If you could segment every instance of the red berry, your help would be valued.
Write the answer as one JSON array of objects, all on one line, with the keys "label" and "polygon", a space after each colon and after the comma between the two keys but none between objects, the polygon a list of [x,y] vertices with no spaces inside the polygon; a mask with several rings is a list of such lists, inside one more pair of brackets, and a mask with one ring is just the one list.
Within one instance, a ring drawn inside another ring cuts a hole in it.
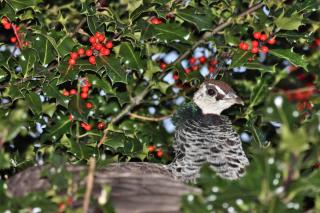
[{"label": "red berry", "polygon": [[266,41],[268,38],[269,37],[265,34],[261,34],[260,39],[262,41]]},{"label": "red berry", "polygon": [[101,35],[97,37],[100,42],[103,42],[105,39],[105,37],[102,33]]},{"label": "red berry", "polygon": [[71,58],[70,58],[68,62],[69,65],[75,65],[76,64],[76,60]]},{"label": "red berry", "polygon": [[259,42],[255,40],[254,39],[251,43],[252,47],[258,47],[259,46]]},{"label": "red berry", "polygon": [[3,25],[6,30],[9,30],[11,28],[11,24],[10,23],[7,23],[3,24]]},{"label": "red berry", "polygon": [[150,23],[155,25],[162,24],[163,23],[161,19],[158,19],[157,17],[153,17],[150,19]]},{"label": "red berry", "polygon": [[190,58],[189,59],[189,64],[191,64],[191,65],[195,63],[196,61],[197,60],[193,57],[192,57]]},{"label": "red berry", "polygon": [[74,120],[73,119],[73,115],[71,114],[68,116],[70,121]]},{"label": "red berry", "polygon": [[77,52],[78,52],[79,55],[84,55],[85,53],[85,52],[84,48],[79,48]]},{"label": "red berry", "polygon": [[102,55],[106,56],[110,54],[110,50],[106,48],[103,47],[103,49],[102,47],[100,51],[101,55]]},{"label": "red berry", "polygon": [[157,151],[157,155],[160,159],[163,155],[163,153],[162,149],[158,149]]},{"label": "red berry", "polygon": [[253,35],[254,38],[258,40],[260,40],[261,36],[261,33],[259,32],[254,32]]},{"label": "red berry", "polygon": [[97,124],[97,128],[100,130],[103,130],[105,127],[105,123],[104,122],[100,122]]},{"label": "red berry", "polygon": [[210,66],[209,68],[209,72],[212,73],[214,72],[216,68],[214,66]]},{"label": "red berry", "polygon": [[240,45],[240,49],[245,50],[245,51],[249,49],[249,45],[245,42],[242,42],[241,47]]},{"label": "red berry", "polygon": [[82,99],[87,99],[88,97],[88,93],[82,92],[80,96],[81,96]]},{"label": "red berry", "polygon": [[258,53],[259,49],[258,47],[252,47],[251,52],[251,53],[255,54]]},{"label": "red berry", "polygon": [[315,44],[318,46],[320,46],[320,38],[316,38],[318,39],[315,39]]},{"label": "red berry", "polygon": [[96,65],[96,60],[94,56],[90,56],[89,58],[89,62],[94,65],[95,63]]},{"label": "red berry", "polygon": [[89,87],[87,86],[83,86],[85,87],[82,87],[81,91],[82,89],[82,92],[87,93],[89,91]]},{"label": "red berry", "polygon": [[16,43],[17,42],[17,38],[15,37],[11,37],[10,40],[11,43]]},{"label": "red berry", "polygon": [[266,53],[270,50],[269,49],[267,46],[262,46],[261,48],[261,52]]},{"label": "red berry", "polygon": [[91,102],[87,102],[86,104],[86,108],[89,109],[90,109],[94,106],[93,105]]},{"label": "red berry", "polygon": [[29,42],[25,41],[23,43],[24,46],[29,46]]},{"label": "red berry", "polygon": [[18,25],[16,28],[16,31],[19,31],[20,29],[20,27]]},{"label": "red berry", "polygon": [[92,50],[86,50],[86,55],[89,56],[87,57],[92,56],[93,52]]},{"label": "red berry", "polygon": [[100,44],[96,44],[94,47],[95,49],[99,51],[100,49],[101,51],[102,45]]},{"label": "red berry", "polygon": [[192,71],[197,71],[199,68],[199,66],[195,65],[191,67]]},{"label": "red berry", "polygon": [[108,41],[106,44],[106,48],[110,49],[114,46],[113,45],[112,41]]},{"label": "red berry", "polygon": [[77,90],[75,89],[71,89],[70,91],[70,95],[76,95],[77,94]]},{"label": "red berry", "polygon": [[4,16],[1,20],[1,23],[4,24],[8,23],[9,22],[7,18],[5,17]]},{"label": "red berry", "polygon": [[90,124],[83,122],[81,123],[81,127],[85,129],[86,131],[90,131],[92,128]]},{"label": "red berry", "polygon": [[203,56],[199,58],[200,63],[202,63],[202,64],[206,62],[206,60],[207,60],[205,56]]},{"label": "red berry", "polygon": [[65,90],[64,92],[63,90],[63,96],[67,96],[66,97],[70,95],[70,93],[69,92]]},{"label": "red berry", "polygon": [[102,35],[101,34],[100,32],[96,32],[94,36],[95,37],[97,38]]},{"label": "red berry", "polygon": [[173,78],[176,82],[179,78],[179,77],[178,73],[175,73],[173,76]]},{"label": "red berry", "polygon": [[78,53],[74,52],[72,52],[71,51],[70,56],[72,59],[77,59],[78,57]]},{"label": "red berry", "polygon": [[215,65],[219,62],[215,59],[211,59],[210,61],[210,65]]},{"label": "red berry", "polygon": [[91,87],[91,85],[87,79],[83,79],[81,82],[81,87]]},{"label": "red berry", "polygon": [[184,68],[185,73],[188,74],[192,71],[191,70],[190,68],[186,68],[185,70]]},{"label": "red berry", "polygon": [[274,37],[270,39],[267,41],[268,44],[273,45],[276,43],[276,39]]},{"label": "red berry", "polygon": [[162,62],[163,63],[159,63],[161,64],[159,65],[162,70],[165,70],[167,66],[167,64]]},{"label": "red berry", "polygon": [[93,44],[94,43],[96,42],[96,38],[93,36],[92,35],[89,39],[89,42]]},{"label": "red berry", "polygon": [[150,152],[154,152],[156,148],[154,145],[150,145],[149,147],[148,145],[148,151]]}]

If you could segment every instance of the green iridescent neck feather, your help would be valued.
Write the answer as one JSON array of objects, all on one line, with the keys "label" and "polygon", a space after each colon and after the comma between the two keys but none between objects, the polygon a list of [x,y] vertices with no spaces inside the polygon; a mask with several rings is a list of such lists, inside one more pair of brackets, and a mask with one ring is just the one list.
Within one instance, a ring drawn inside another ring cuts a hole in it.
[{"label": "green iridescent neck feather", "polygon": [[177,110],[172,119],[174,125],[178,126],[185,122],[186,120],[195,118],[200,115],[202,114],[202,112],[200,108],[193,102],[191,101],[192,102],[185,103],[180,106]]}]

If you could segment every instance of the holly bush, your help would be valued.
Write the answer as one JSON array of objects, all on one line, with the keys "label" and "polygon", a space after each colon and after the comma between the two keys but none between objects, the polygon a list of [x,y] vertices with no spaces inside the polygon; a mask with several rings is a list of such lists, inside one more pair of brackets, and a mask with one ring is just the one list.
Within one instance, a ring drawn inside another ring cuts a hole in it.
[{"label": "holly bush", "polygon": [[0,190],[1,210],[14,209],[32,209],[36,212],[41,208],[48,211],[68,211],[68,206],[62,206],[58,195],[28,196],[19,200],[7,196],[5,180],[19,171],[36,164],[64,162],[75,164],[86,164],[90,157],[95,157],[98,166],[106,166],[109,162],[130,161],[146,161],[167,164],[175,157],[171,145],[173,140],[171,116],[182,103],[190,101],[193,93],[205,78],[216,78],[229,83],[246,103],[243,107],[235,106],[223,112],[231,118],[236,129],[240,136],[251,164],[247,170],[246,176],[238,181],[226,181],[219,178],[207,167],[203,168],[197,185],[203,189],[203,195],[186,195],[182,200],[182,211],[187,212],[285,212],[320,211],[320,153],[319,149],[320,127],[319,71],[320,47],[319,0],[134,0],[82,0],[78,1],[48,0],[0,0],[0,25],[0,99],[0,167],[1,171]]}]

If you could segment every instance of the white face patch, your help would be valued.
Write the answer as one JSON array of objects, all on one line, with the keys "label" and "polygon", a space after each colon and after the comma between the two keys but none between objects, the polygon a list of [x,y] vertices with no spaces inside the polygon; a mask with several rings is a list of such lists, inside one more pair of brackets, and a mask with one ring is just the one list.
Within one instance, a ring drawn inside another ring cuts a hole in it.
[{"label": "white face patch", "polygon": [[[193,100],[202,111],[202,113],[207,114],[215,114],[220,115],[223,110],[227,109],[238,102],[237,97],[238,99],[237,95],[232,92],[226,93],[218,86],[214,84],[210,84],[208,85],[204,83],[200,87],[198,91],[194,94]],[[215,88],[216,92],[216,94],[212,96],[210,96],[207,92],[209,88],[210,86],[210,89]],[[218,94],[224,97],[221,99],[217,99]]]}]

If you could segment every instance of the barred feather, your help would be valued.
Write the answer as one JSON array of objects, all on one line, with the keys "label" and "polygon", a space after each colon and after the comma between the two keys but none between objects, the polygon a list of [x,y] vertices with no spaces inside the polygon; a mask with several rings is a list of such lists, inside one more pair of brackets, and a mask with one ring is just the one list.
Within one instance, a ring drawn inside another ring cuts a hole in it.
[{"label": "barred feather", "polygon": [[238,134],[233,130],[232,125],[228,117],[220,115],[200,115],[185,121],[183,125],[179,126],[176,131],[175,138],[174,147],[177,152],[175,161],[169,165],[169,168],[176,177],[184,181],[194,181],[198,177],[200,168],[204,163],[208,162],[213,170],[221,177],[227,179],[234,180],[244,175],[246,166],[250,164],[242,148]]}]

